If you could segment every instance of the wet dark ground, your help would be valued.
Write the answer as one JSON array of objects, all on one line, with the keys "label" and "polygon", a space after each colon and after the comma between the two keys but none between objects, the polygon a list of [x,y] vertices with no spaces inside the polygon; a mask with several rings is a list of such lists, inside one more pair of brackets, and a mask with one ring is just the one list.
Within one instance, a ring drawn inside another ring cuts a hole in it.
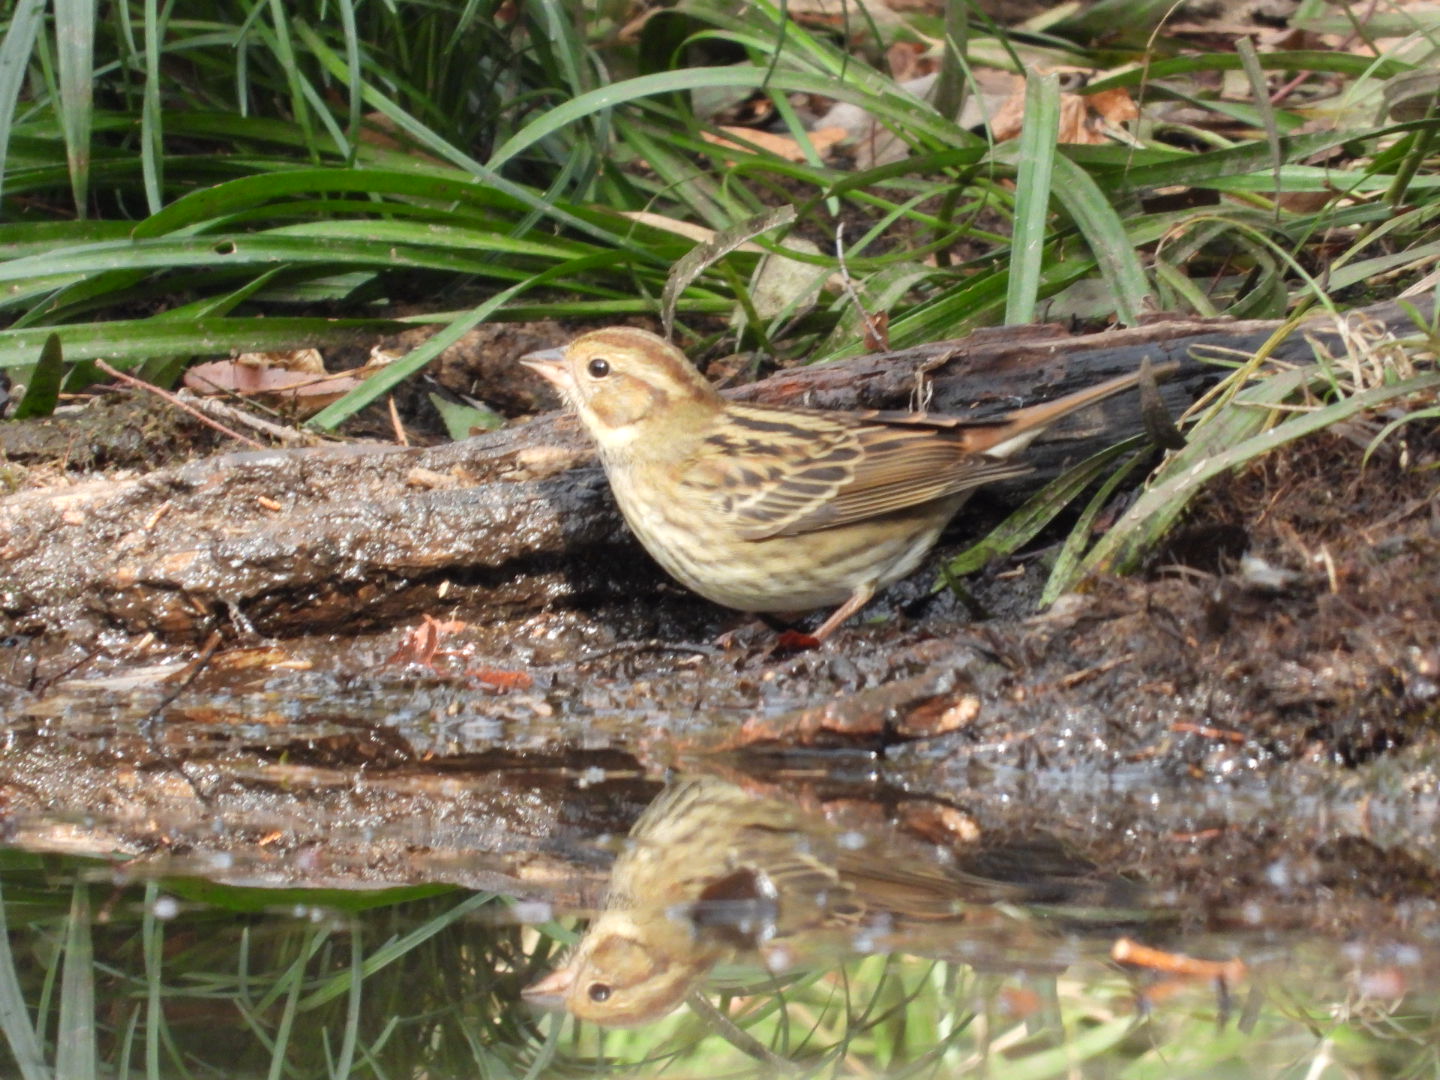
[{"label": "wet dark ground", "polygon": [[[88,819],[102,849],[154,858],[216,850],[263,866],[324,838],[324,850],[294,878],[398,883],[437,877],[537,896],[593,894],[563,881],[586,832],[625,830],[667,769],[718,771],[824,788],[818,796],[865,800],[896,792],[957,808],[997,844],[1042,830],[1093,862],[1165,889],[1180,889],[1202,909],[1258,902],[1333,926],[1353,902],[1408,899],[1394,918],[1425,921],[1436,878],[1436,714],[1440,704],[1440,564],[1431,444],[1411,440],[1409,465],[1377,457],[1360,470],[1360,448],[1332,435],[1275,458],[1214,495],[1143,578],[1104,580],[1041,616],[970,620],[972,605],[1015,610],[1042,577],[1034,555],[993,569],[964,602],[929,594],[930,577],[919,574],[821,650],[773,654],[774,632],[756,623],[726,649],[707,643],[736,620],[655,580],[632,604],[620,592],[653,572],[634,551],[591,611],[571,607],[443,628],[428,652],[409,629],[251,645],[224,643],[201,662],[194,647],[68,645],[55,650],[14,638],[0,660],[10,741],[3,763],[11,838],[28,846],[84,849],[84,836],[46,841],[47,820]],[[422,835],[436,854],[382,855],[361,841],[342,855],[340,836],[381,836],[393,826],[409,851]],[[296,820],[266,852],[246,852],[247,815],[265,823]]]},{"label": "wet dark ground", "polygon": [[[617,537],[613,558],[578,585],[575,568],[540,569],[522,601],[489,611],[437,603],[433,616],[388,628],[272,640],[233,634],[199,646],[117,633],[79,641],[14,634],[0,653],[0,703],[7,725],[0,774],[4,835],[10,850],[102,858],[82,875],[122,909],[156,876],[278,889],[452,885],[497,892],[529,905],[498,921],[515,970],[501,999],[560,962],[512,926],[602,908],[615,852],[648,804],[679,777],[714,777],[803,814],[891,869],[935,865],[985,887],[960,893],[985,918],[905,925],[885,947],[959,964],[1003,996],[1070,970],[1100,981],[1127,970],[1127,998],[1151,1009],[1150,987],[1178,978],[1209,1023],[1243,1014],[1250,981],[1331,988],[1330,1001],[1434,1002],[1440,928],[1440,502],[1436,496],[1440,441],[1432,425],[1411,424],[1404,440],[1363,460],[1368,432],[1324,434],[1272,455],[1213,490],[1140,576],[1103,579],[1036,616],[1045,547],[968,578],[965,599],[933,588],[941,561],[965,543],[961,536],[819,650],[777,653],[772,629],[742,624],[731,646],[711,644],[738,620],[667,585],[637,550]],[[815,919],[836,963],[855,950],[854,926]],[[1137,941],[1171,958],[1118,967],[1106,958],[1119,941]],[[1164,967],[1187,955],[1242,967],[1177,973]],[[721,936],[732,953],[760,947],[750,931]],[[694,941],[708,942],[711,924],[689,909]],[[514,1044],[533,1047],[534,1020],[521,1020]],[[766,893],[752,882],[739,896],[753,907]]]}]

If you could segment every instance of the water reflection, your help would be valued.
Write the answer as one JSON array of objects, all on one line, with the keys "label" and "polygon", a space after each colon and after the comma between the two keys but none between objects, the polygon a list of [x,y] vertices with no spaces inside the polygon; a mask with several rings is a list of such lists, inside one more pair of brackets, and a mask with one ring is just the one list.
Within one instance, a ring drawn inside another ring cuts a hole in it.
[{"label": "water reflection", "polygon": [[[524,1007],[520,991],[556,964],[563,924],[518,925],[519,907],[493,895],[442,886],[380,893],[240,889],[190,880],[130,883],[126,866],[0,851],[0,1076],[31,1080],[127,1077],[447,1078],[678,1075],[876,1077],[1124,1077],[1135,1080],[1211,1077],[1379,1078],[1432,1075],[1440,1068],[1440,1014],[1433,952],[1411,942],[1379,946],[1270,931],[1247,938],[1185,937],[1199,955],[1245,955],[1250,971],[1229,1003],[1212,981],[1179,978],[1183,969],[1137,976],[1112,964],[1098,910],[1033,913],[1034,884],[1005,885],[906,853],[899,837],[866,855],[848,831],[805,809],[729,788],[732,810],[687,822],[685,805],[701,805],[705,784],[669,788],[637,835],[660,829],[708,846],[686,877],[630,876],[631,911],[660,911],[659,923],[626,940],[642,985],[657,961],[674,965],[667,986],[705,985],[711,1004],[621,1031]],[[598,917],[585,944],[636,931],[614,904]],[[764,855],[716,879],[725,854],[758,842]],[[634,843],[626,860],[663,863],[669,855],[655,845]],[[756,975],[735,962],[746,957],[783,971]],[[1082,897],[1095,886],[1076,876],[1063,887]],[[587,950],[582,944],[561,968],[576,972]],[[657,994],[642,1007],[663,1011]]]},{"label": "water reflection", "polygon": [[[774,976],[819,960],[921,947],[995,963],[1002,950],[1013,965],[1047,968],[1053,963],[1056,942],[1046,937],[1043,916],[1025,902],[1065,900],[1073,923],[1081,895],[1123,889],[1124,882],[1094,882],[1057,851],[1048,852],[1049,866],[1004,851],[1011,881],[965,871],[950,850],[932,848],[927,857],[905,852],[899,838],[845,829],[813,810],[712,776],[677,780],[665,789],[639,818],[615,863],[604,908],[561,966],[526,990],[531,1001],[562,1006],[578,1018],[605,1025],[630,1026],[657,1020],[681,1005],[717,963],[749,959]],[[1154,921],[1151,913],[1135,910],[1127,916],[1142,923]],[[993,851],[986,856],[992,867],[1002,862]]]}]

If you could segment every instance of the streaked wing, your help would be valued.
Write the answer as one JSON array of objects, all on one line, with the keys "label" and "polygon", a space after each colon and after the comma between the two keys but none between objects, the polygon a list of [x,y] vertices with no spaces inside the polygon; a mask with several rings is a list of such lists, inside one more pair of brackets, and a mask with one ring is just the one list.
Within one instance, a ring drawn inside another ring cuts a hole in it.
[{"label": "streaked wing", "polygon": [[712,498],[714,511],[729,518],[740,536],[753,540],[795,535],[853,522],[954,495],[990,482],[1027,473],[1030,467],[965,452],[963,438],[953,422],[929,422],[917,417],[886,418],[732,405],[725,426],[705,440],[703,451],[689,463],[682,485]]}]

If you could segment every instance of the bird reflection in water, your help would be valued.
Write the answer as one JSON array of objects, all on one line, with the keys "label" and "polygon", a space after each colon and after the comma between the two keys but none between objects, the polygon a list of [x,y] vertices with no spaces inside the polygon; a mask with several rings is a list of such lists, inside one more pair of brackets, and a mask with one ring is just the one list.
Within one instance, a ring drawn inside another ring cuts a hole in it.
[{"label": "bird reflection in water", "polygon": [[1009,919],[993,903],[1018,894],[1007,886],[972,877],[940,862],[880,850],[797,805],[755,794],[715,777],[682,779],[663,790],[638,819],[614,865],[604,908],[560,967],[525,990],[525,997],[536,1004],[563,1006],[578,1018],[610,1026],[634,1026],[661,1018],[679,1006],[717,963],[750,958],[777,974],[826,950],[877,951],[906,926]]}]

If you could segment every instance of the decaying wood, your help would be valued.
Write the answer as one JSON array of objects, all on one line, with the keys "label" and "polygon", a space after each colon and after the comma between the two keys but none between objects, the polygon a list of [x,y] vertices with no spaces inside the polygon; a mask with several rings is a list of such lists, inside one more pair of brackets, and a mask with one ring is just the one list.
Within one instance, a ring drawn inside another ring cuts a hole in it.
[{"label": "decaying wood", "polygon": [[[637,552],[613,506],[603,476],[574,418],[548,413],[535,421],[429,450],[359,446],[232,453],[130,479],[95,479],[66,487],[16,493],[0,502],[0,608],[16,630],[90,638],[109,628],[191,638],[225,622],[278,635],[404,617],[455,600],[537,609],[569,587],[566,567],[597,553]],[[1138,366],[1142,359],[1180,362],[1180,373],[1163,391],[1172,410],[1182,409],[1219,370],[1199,357],[1206,350],[1239,358],[1262,346],[1280,323],[1185,319],[1080,338],[1052,326],[979,332],[965,339],[782,373],[736,392],[748,400],[832,408],[905,408],[921,404],[935,413],[993,412],[1052,397]],[[1141,430],[1135,394],[1105,405],[1104,422],[1060,431],[1031,454],[1038,467],[1029,487],[1123,433]],[[1321,318],[1291,336],[1271,355],[1298,361],[1312,358],[1311,337],[1341,350],[1333,329]],[[1387,304],[1366,314],[1401,333],[1412,325],[1409,314]]]}]

